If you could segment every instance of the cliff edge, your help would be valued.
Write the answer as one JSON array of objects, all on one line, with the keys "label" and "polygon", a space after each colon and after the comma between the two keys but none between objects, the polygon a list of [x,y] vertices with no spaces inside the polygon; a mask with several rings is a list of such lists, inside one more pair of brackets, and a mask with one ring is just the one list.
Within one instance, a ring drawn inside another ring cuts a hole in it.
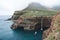
[{"label": "cliff edge", "polygon": [[[24,27],[25,31],[26,29],[29,30],[34,30],[41,29],[41,25],[42,24],[41,21],[43,18],[43,27],[42,28],[44,28],[45,30],[43,33],[43,39],[46,40],[59,40],[60,38],[59,38],[57,38],[57,35],[60,37],[59,34],[60,31],[59,26],[59,21],[60,23],[59,19],[60,21],[60,15],[59,17],[60,14],[58,14],[58,16],[56,11],[47,10],[47,8],[43,6],[41,9],[41,6],[41,5],[37,7],[35,3],[33,3],[29,5],[28,7],[21,11],[15,11],[11,19],[12,21],[13,19],[14,24],[10,27],[13,29],[15,29],[19,27]],[[42,10],[43,7],[45,9]],[[33,4],[33,7],[32,5]],[[38,3],[38,5],[39,5],[39,4]],[[31,6],[30,7],[30,5],[31,5]],[[37,26],[37,27],[36,28],[36,26]],[[46,29],[46,28],[47,28],[48,29]],[[56,35],[56,36],[55,37],[55,35]]]},{"label": "cliff edge", "polygon": [[[53,17],[52,21],[51,26],[48,30],[44,31],[43,37],[44,35],[45,39],[43,40],[60,40],[60,13],[56,14],[58,15],[53,16]],[[48,36],[47,37],[47,35],[48,35]]]}]

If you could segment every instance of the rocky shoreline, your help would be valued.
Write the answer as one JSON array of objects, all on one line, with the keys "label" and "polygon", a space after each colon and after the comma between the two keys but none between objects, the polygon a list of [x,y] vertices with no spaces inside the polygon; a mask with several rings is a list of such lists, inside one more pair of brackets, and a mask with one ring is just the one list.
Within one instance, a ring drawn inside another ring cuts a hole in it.
[{"label": "rocky shoreline", "polygon": [[[17,28],[22,27],[24,30],[40,30],[42,28],[43,31],[43,40],[60,40],[59,37],[60,37],[59,33],[60,33],[60,29],[59,29],[60,28],[59,25],[60,25],[60,13],[58,13],[56,11],[49,11],[49,10],[40,10],[40,9],[38,10],[38,9],[33,9],[33,8],[30,8],[30,6],[25,9],[21,11],[15,11],[13,15],[11,18],[7,20],[12,20],[14,23],[12,24],[11,29],[13,29],[16,30]],[[59,32],[56,32],[58,30]],[[59,36],[58,39],[57,36]],[[52,35],[52,34],[54,34]],[[35,7],[35,6],[34,6]],[[30,9],[29,8],[30,8]],[[56,25],[57,25],[57,26]],[[56,36],[55,35],[56,35]]]},{"label": "rocky shoreline", "polygon": [[[53,28],[52,25],[53,25],[53,22],[52,23],[54,16],[51,16],[51,17],[50,16],[40,16],[41,17],[31,16],[31,17],[28,16],[28,17],[26,17],[24,18],[24,16],[23,15],[26,15],[24,13],[26,13],[26,11],[20,12],[20,13],[23,13],[23,14],[19,14],[19,11],[15,11],[14,15],[12,16],[11,20],[13,20],[14,24],[12,24],[11,29],[17,29],[17,28],[22,27],[26,30],[38,30],[41,29],[41,19],[43,19],[43,27],[42,28],[43,28],[44,32],[43,32],[43,39],[47,38],[50,32],[52,32],[52,28]],[[19,15],[18,14],[19,14]],[[18,15],[18,16],[17,15]]]}]

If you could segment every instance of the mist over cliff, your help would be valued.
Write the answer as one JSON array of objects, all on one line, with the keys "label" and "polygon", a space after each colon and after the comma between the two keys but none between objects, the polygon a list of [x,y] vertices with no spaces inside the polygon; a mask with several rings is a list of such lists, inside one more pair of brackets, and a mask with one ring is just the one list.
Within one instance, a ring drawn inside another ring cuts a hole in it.
[{"label": "mist over cliff", "polygon": [[46,9],[48,8],[44,6],[39,3],[37,3],[33,2],[29,4],[28,7],[25,8],[26,11],[26,9],[29,10],[37,10]]}]

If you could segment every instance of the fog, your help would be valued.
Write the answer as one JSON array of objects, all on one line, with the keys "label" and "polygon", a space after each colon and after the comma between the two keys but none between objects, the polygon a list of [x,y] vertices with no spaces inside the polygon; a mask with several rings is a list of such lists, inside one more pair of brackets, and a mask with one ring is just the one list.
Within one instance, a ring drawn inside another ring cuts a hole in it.
[{"label": "fog", "polygon": [[60,5],[60,0],[0,0],[0,15],[12,15],[15,10],[22,10],[27,7],[30,3],[35,2],[40,3],[40,4],[49,8],[51,8],[56,5]]}]

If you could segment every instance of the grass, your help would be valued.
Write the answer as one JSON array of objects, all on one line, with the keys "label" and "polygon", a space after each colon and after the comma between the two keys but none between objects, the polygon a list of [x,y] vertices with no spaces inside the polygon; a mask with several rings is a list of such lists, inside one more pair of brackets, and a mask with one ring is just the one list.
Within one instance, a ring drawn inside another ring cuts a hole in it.
[{"label": "grass", "polygon": [[[57,12],[53,11],[41,10],[25,10],[21,11],[13,14],[16,15],[22,15],[19,17],[26,18],[36,17],[45,16],[52,16],[57,14]],[[23,15],[20,14],[24,13],[23,14]]]}]

